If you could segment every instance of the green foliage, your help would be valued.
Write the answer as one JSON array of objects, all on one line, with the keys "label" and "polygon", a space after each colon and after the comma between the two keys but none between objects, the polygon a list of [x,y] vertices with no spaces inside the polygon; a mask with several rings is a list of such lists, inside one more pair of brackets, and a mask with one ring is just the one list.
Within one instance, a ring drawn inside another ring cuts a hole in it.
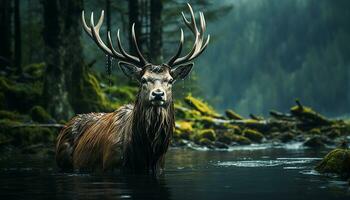
[{"label": "green foliage", "polygon": [[135,99],[135,97],[138,91],[138,89],[137,87],[125,86],[110,86],[112,87],[107,87],[104,89],[103,90],[104,92],[110,100],[110,101],[115,102],[119,102],[123,104],[126,103],[132,103]]}]

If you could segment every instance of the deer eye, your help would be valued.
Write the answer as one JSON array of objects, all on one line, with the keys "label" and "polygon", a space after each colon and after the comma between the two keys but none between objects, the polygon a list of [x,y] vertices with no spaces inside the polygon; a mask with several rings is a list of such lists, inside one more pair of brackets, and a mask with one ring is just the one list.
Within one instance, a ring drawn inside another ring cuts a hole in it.
[{"label": "deer eye", "polygon": [[173,82],[173,79],[169,79],[168,82],[170,84],[174,83]]},{"label": "deer eye", "polygon": [[144,78],[141,78],[141,84],[146,84],[147,82],[148,81]]}]

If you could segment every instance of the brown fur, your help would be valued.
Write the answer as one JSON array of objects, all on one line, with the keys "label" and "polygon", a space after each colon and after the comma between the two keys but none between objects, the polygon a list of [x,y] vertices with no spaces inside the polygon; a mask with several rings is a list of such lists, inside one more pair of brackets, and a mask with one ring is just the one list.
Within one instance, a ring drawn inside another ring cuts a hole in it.
[{"label": "brown fur", "polygon": [[68,169],[91,170],[100,169],[105,170],[119,168],[136,171],[148,171],[157,172],[164,166],[164,156],[167,150],[174,126],[174,114],[172,101],[167,107],[152,107],[144,106],[139,98],[137,98],[135,105],[126,105],[111,113],[92,113],[79,115],[71,120],[61,132],[58,137],[56,148],[56,159],[59,167],[66,170]]}]

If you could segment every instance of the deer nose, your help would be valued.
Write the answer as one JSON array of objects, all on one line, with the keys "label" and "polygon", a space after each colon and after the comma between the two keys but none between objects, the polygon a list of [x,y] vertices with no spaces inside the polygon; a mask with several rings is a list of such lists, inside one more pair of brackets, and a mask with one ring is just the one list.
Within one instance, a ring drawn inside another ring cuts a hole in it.
[{"label": "deer nose", "polygon": [[151,93],[155,100],[162,100],[164,96],[164,92],[158,89],[159,90],[152,91],[152,93]]}]

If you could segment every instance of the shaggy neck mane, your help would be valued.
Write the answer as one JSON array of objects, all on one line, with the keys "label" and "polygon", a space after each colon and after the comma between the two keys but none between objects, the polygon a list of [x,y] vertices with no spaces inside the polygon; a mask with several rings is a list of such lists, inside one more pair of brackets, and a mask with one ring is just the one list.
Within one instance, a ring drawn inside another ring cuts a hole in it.
[{"label": "shaggy neck mane", "polygon": [[125,161],[124,162],[125,166],[129,168],[141,170],[151,170],[154,172],[158,170],[168,147],[173,131],[175,121],[174,118],[174,106],[171,100],[168,105],[162,107],[148,106],[140,99],[139,94],[135,103],[132,115],[132,122],[130,139],[128,147],[126,149]]}]

